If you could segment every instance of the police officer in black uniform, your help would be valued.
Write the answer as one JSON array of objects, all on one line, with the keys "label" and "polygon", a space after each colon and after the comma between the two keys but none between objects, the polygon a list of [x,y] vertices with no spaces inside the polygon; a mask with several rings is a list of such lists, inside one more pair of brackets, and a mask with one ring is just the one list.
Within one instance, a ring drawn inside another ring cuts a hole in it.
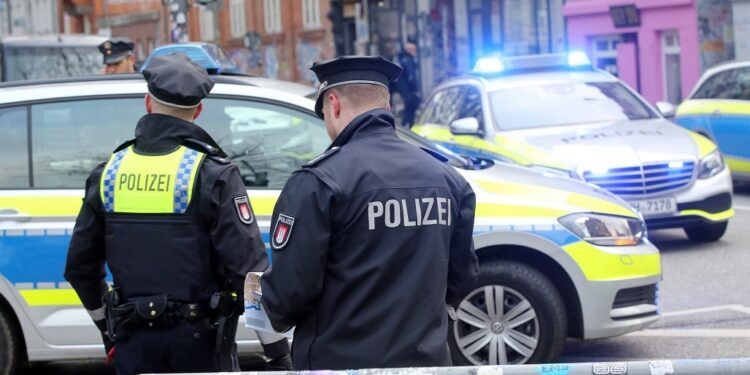
[{"label": "police officer in black uniform", "polygon": [[134,44],[129,38],[123,37],[116,37],[108,40],[99,45],[98,47],[103,57],[104,66],[102,70],[103,74],[123,74],[134,73],[137,69],[136,57],[134,53]]},{"label": "police officer in black uniform", "polygon": [[313,65],[312,69],[322,83],[316,105],[317,115],[324,119],[332,143],[328,150],[293,173],[283,190],[273,213],[271,238],[273,265],[262,277],[262,302],[275,329],[281,332],[295,326],[292,356],[295,370],[435,366],[451,365],[447,340],[449,315],[445,306],[461,298],[461,292],[476,277],[478,266],[472,243],[475,196],[467,182],[451,167],[428,153],[401,140],[395,133],[393,116],[389,111],[388,84],[401,72],[398,66],[380,57],[343,57]]},{"label": "police officer in black uniform", "polygon": [[[154,58],[144,73],[149,91],[145,98],[147,113],[138,121],[134,139],[118,147],[108,161],[95,168],[87,181],[84,202],[76,222],[68,253],[65,275],[102,333],[108,355],[113,358],[117,373],[223,371],[238,370],[234,337],[239,316],[243,310],[243,283],[248,270],[261,271],[267,266],[266,251],[242,179],[236,167],[224,158],[224,153],[204,130],[192,123],[202,110],[202,100],[208,95],[214,84],[204,68],[191,62],[186,56],[179,54]],[[283,340],[266,346],[266,354],[280,359],[288,352],[288,343]],[[113,275],[114,289],[110,290],[105,280],[105,261]]]}]

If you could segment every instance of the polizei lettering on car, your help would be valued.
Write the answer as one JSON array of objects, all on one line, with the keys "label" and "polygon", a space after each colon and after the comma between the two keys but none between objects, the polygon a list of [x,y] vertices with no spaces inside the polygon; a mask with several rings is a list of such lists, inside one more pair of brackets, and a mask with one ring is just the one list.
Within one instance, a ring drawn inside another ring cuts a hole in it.
[{"label": "polizei lettering on car", "polygon": [[618,137],[637,136],[662,136],[664,135],[661,131],[657,130],[646,130],[641,129],[637,130],[618,131],[606,132],[602,132],[583,134],[560,138],[563,142],[568,143],[579,140],[593,140],[598,139]]},{"label": "polizei lettering on car", "polygon": [[451,225],[451,199],[442,197],[423,197],[425,198],[403,199],[391,199],[384,201],[376,201],[368,202],[368,230],[375,230],[378,225],[384,225],[388,228],[421,226],[434,225]]}]

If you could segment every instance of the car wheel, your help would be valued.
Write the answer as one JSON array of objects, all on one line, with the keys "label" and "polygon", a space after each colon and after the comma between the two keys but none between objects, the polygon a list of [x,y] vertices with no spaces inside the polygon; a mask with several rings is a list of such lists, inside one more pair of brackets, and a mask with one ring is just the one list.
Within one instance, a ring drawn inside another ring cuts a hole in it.
[{"label": "car wheel", "polygon": [[13,329],[12,321],[2,309],[0,309],[0,364],[4,364],[0,368],[0,375],[9,375],[14,374],[19,364],[20,358],[20,348]]},{"label": "car wheel", "polygon": [[685,227],[684,230],[687,235],[692,241],[699,242],[711,242],[718,241],[726,232],[728,225],[728,221],[723,222],[707,224]]},{"label": "car wheel", "polygon": [[457,320],[450,322],[449,343],[454,364],[471,365],[485,365],[539,363],[547,363],[556,360],[562,350],[567,334],[567,318],[564,304],[555,286],[543,275],[535,269],[525,264],[512,261],[499,261],[481,265],[477,286],[463,298],[456,308]]}]

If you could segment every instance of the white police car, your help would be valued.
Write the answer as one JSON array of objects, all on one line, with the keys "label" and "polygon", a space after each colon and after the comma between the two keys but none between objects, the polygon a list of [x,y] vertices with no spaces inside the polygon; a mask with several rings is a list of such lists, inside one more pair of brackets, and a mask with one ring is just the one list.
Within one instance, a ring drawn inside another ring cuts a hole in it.
[{"label": "white police car", "polygon": [[[464,364],[549,362],[558,356],[568,336],[585,339],[615,336],[640,329],[658,320],[657,284],[661,277],[660,254],[647,239],[639,215],[618,198],[595,187],[565,178],[547,176],[531,169],[476,159],[449,156],[450,162],[469,180],[477,195],[475,244],[481,265],[480,282],[466,294],[457,308],[458,320],[452,324],[449,337],[454,360]],[[96,164],[106,159],[115,146],[132,137],[135,124],[144,111],[145,81],[138,75],[4,85],[0,91],[0,213],[0,363],[5,374],[22,362],[104,357],[100,336],[76,295],[62,275],[73,224],[81,204],[85,179]],[[239,166],[266,243],[273,206],[285,181],[295,169],[324,150],[330,143],[322,121],[313,115],[313,100],[256,85],[249,80],[220,76],[197,122],[210,132]],[[240,328],[238,341],[241,352],[260,352],[260,347],[251,330]],[[400,130],[401,137],[419,146],[434,147],[415,135]]]},{"label": "white police car", "polygon": [[642,213],[650,229],[683,228],[688,236],[695,241],[715,241],[722,237],[733,214],[731,176],[715,144],[699,134],[683,129],[668,121],[639,95],[609,73],[593,68],[584,54],[583,53],[526,56],[505,59],[493,58],[480,59],[472,75],[450,80],[437,87],[426,101],[423,113],[412,130],[453,150],[479,156],[512,160],[520,164],[573,177],[599,186],[625,199]]}]

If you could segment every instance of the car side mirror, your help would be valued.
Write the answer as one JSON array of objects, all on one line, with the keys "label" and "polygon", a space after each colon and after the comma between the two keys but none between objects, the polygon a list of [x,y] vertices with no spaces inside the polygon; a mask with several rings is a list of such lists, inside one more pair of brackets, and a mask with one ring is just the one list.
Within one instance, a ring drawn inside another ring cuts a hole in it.
[{"label": "car side mirror", "polygon": [[664,117],[669,118],[674,118],[676,113],[676,107],[672,103],[666,102],[661,101],[656,103],[656,106],[659,111]]},{"label": "car side mirror", "polygon": [[473,117],[468,117],[455,120],[450,125],[450,130],[453,135],[470,135],[481,136],[482,133],[479,127],[479,123],[477,119]]}]

